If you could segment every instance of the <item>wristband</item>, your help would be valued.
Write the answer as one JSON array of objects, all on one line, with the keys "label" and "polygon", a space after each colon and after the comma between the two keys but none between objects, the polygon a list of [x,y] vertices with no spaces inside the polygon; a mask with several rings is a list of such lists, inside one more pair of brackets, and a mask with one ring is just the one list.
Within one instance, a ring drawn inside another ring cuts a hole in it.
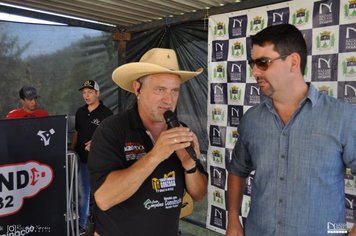
[{"label": "wristband", "polygon": [[197,165],[195,163],[194,167],[190,168],[192,169],[186,170],[185,169],[185,173],[189,174],[194,173],[195,173],[197,169]]}]

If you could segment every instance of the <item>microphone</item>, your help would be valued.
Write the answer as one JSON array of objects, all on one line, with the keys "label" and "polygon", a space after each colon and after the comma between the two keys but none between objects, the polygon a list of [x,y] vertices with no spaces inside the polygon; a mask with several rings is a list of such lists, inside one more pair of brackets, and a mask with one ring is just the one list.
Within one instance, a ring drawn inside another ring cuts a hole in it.
[{"label": "microphone", "polygon": [[[180,127],[180,124],[175,113],[170,110],[167,110],[163,115],[168,126],[168,129],[178,127]],[[185,148],[188,153],[193,160],[196,161],[198,160],[196,156],[196,154],[192,146],[189,146]]]}]

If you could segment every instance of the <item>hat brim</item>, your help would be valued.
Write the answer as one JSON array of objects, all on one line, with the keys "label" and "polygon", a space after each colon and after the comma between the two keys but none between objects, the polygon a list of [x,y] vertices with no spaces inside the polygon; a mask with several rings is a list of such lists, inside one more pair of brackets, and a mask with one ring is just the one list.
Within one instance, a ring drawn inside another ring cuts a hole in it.
[{"label": "hat brim", "polygon": [[180,76],[182,83],[187,81],[203,72],[203,68],[199,68],[198,70],[194,71],[173,71],[161,66],[154,64],[142,62],[132,62],[134,63],[129,63],[121,66],[117,68],[113,71],[112,78],[115,83],[124,90],[134,93],[133,86],[133,82],[138,79],[144,76],[152,74],[158,74],[165,73],[174,74]]},{"label": "hat brim", "polygon": [[78,90],[80,91],[86,88],[94,90],[96,90],[96,89],[90,86],[84,86],[79,89]]}]

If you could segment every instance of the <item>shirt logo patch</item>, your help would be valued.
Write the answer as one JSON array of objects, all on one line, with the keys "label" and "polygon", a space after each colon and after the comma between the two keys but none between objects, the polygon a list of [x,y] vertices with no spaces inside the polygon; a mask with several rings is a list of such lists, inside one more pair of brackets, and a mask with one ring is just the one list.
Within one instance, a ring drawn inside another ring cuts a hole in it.
[{"label": "shirt logo patch", "polygon": [[163,208],[168,209],[175,208],[179,207],[182,201],[182,198],[177,196],[167,196],[169,197],[164,197],[164,202],[162,202],[158,200],[154,200],[148,199],[143,203],[144,207],[148,210],[159,208]]},{"label": "shirt logo patch", "polygon": [[163,207],[164,205],[164,203],[157,201],[159,200],[154,200],[148,199],[144,202],[144,206],[147,210]]},{"label": "shirt logo patch", "polygon": [[97,118],[96,118],[92,120],[91,123],[98,126],[100,124],[100,120]]},{"label": "shirt logo patch", "polygon": [[157,192],[162,192],[173,191],[175,186],[176,186],[175,177],[175,171],[172,171],[167,174],[164,174],[163,178],[157,179],[159,178],[152,178],[152,188]]},{"label": "shirt logo patch", "polygon": [[140,159],[140,158],[146,154],[144,148],[144,147],[142,144],[134,142],[127,142],[124,147],[125,157],[126,161],[131,161]]}]

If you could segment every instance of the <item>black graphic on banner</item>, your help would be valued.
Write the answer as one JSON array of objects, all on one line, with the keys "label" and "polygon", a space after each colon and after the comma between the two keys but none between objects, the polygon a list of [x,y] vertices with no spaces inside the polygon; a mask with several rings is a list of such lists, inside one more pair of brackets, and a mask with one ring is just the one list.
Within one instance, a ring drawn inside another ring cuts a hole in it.
[{"label": "black graphic on banner", "polygon": [[349,81],[347,82],[338,82],[338,98],[345,101],[346,102],[356,105],[356,81]]},{"label": "black graphic on banner", "polygon": [[219,167],[210,166],[211,180],[211,185],[215,186],[219,188],[223,189],[225,188],[226,180],[226,171],[223,169]]},{"label": "black graphic on banner", "polygon": [[324,27],[334,25],[338,25],[339,23],[339,1],[335,1],[331,0],[325,1],[326,0],[322,1],[319,1],[314,3],[313,12],[313,27],[315,28],[320,27]]},{"label": "black graphic on banner", "polygon": [[228,40],[220,40],[216,41],[213,41],[212,44],[212,60],[213,62],[220,61],[226,61],[228,56],[229,42]]},{"label": "black graphic on banner", "polygon": [[226,127],[217,126],[211,125],[210,128],[209,133],[210,145],[219,147],[223,147],[225,146],[226,134]]},{"label": "black graphic on banner", "polygon": [[211,210],[210,223],[211,225],[225,230],[226,228],[226,223],[227,223],[226,219],[226,215],[225,210],[224,210],[221,208],[215,206],[211,206]]},{"label": "black graphic on banner", "polygon": [[248,22],[247,19],[247,15],[242,15],[244,16],[230,17],[229,20],[229,38],[233,39],[234,38],[246,37],[247,26]]},{"label": "black graphic on banner", "polygon": [[338,54],[331,54],[329,55],[316,55],[312,56],[312,81],[337,81],[338,67],[337,69],[338,61]]},{"label": "black graphic on banner", "polygon": [[268,21],[267,25],[270,26],[275,25],[284,24],[289,22],[289,16],[290,14],[288,6],[287,8],[275,9],[268,11],[267,10]]},{"label": "black graphic on banner", "polygon": [[211,103],[214,104],[226,104],[227,102],[227,86],[226,84],[218,83],[211,83],[210,86],[210,93]]},{"label": "black graphic on banner", "polygon": [[66,223],[64,218],[66,211],[66,180],[65,173],[66,143],[66,116],[54,116],[50,117],[4,120],[0,120],[0,203],[0,219],[0,235],[35,235],[40,236],[44,235],[58,236],[62,236],[66,234]]},{"label": "black graphic on banner", "polygon": [[260,96],[260,90],[259,86],[255,83],[247,83],[246,85],[245,94],[244,105],[248,105],[253,106],[259,104],[260,102],[261,97]]},{"label": "black graphic on banner", "polygon": [[228,105],[228,106],[227,125],[231,127],[237,127],[240,123],[240,119],[242,118],[243,114],[243,106],[240,106]]},{"label": "black graphic on banner", "polygon": [[339,51],[342,52],[354,52],[356,49],[356,24],[350,24],[346,25],[340,25],[339,30]]},{"label": "black graphic on banner", "polygon": [[346,220],[349,221],[354,222],[356,219],[356,196],[348,194],[345,194],[345,200],[346,216]]},{"label": "black graphic on banner", "polygon": [[230,83],[237,83],[235,82],[245,83],[246,81],[246,65],[247,65],[246,61],[228,61],[227,64],[227,81]]}]

